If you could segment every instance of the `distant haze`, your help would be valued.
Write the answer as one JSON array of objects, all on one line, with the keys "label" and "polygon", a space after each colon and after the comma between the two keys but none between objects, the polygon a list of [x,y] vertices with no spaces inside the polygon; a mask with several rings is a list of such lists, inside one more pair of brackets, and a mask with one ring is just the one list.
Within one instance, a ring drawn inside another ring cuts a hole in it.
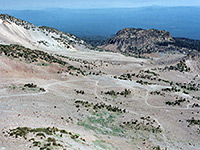
[{"label": "distant haze", "polygon": [[152,28],[169,31],[173,36],[178,37],[185,37],[195,39],[200,39],[200,7],[143,7],[141,8],[126,8],[88,9],[55,9],[33,10],[1,10],[0,13],[7,13],[16,17],[30,22],[34,24],[39,26],[43,25],[53,27],[65,32],[68,32],[76,35],[80,37],[103,36],[107,37],[112,35],[121,29],[126,27],[141,28],[147,29]]},{"label": "distant haze", "polygon": [[55,7],[62,8],[73,8],[71,9],[78,8],[83,8],[81,9],[90,8],[130,8],[137,7],[156,6],[200,6],[200,1],[198,0],[0,0],[0,9],[18,9],[22,10],[25,9],[43,9]]}]

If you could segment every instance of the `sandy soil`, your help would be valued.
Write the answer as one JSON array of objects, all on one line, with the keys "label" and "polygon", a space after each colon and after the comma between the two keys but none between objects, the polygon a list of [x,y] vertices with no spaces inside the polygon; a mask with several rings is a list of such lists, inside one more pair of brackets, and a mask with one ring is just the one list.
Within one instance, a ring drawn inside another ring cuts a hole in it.
[{"label": "sandy soil", "polygon": [[[193,118],[200,119],[199,113],[200,109],[190,107],[195,103],[200,104],[198,100],[192,98],[193,92],[189,92],[189,94],[184,94],[181,92],[164,92],[166,96],[154,95],[149,93],[153,91],[159,91],[170,86],[169,84],[156,81],[156,85],[142,85],[136,82],[138,79],[134,77],[130,80],[123,80],[114,78],[115,74],[117,76],[128,73],[134,73],[138,74],[140,70],[150,70],[154,68],[158,60],[139,59],[118,54],[102,52],[69,52],[67,51],[59,53],[69,57],[89,61],[97,66],[86,64],[82,62],[72,61],[68,59],[63,59],[69,63],[77,67],[81,65],[93,66],[93,69],[81,68],[89,72],[101,71],[106,74],[82,76],[71,75],[67,72],[57,73],[62,67],[56,65],[43,67],[25,63],[16,59],[12,59],[0,56],[0,150],[14,150],[41,149],[35,145],[21,137],[17,138],[8,135],[6,131],[19,127],[41,128],[54,127],[78,134],[85,139],[85,143],[66,137],[56,139],[62,142],[66,149],[110,149],[127,150],[138,149],[142,150],[149,149],[155,149],[158,145],[161,149],[165,149],[173,150],[178,149],[189,150],[198,150],[200,146],[199,137],[199,125],[190,125],[186,120]],[[176,82],[190,82],[196,74],[193,72],[184,73],[176,71],[155,71],[163,79]],[[122,109],[126,109],[125,113],[110,112],[105,109],[94,110],[91,106],[87,108],[81,105],[77,107],[76,100],[95,104],[98,103],[115,106]],[[171,106],[164,104],[168,101],[175,101],[177,96],[185,98],[190,102],[185,102],[181,105]],[[137,129],[129,127],[120,127],[125,122],[130,122],[136,120],[142,124],[141,128]],[[112,90],[118,92],[123,91],[128,88],[132,93],[126,96],[118,94],[113,96],[104,93]],[[151,122],[156,127],[160,126],[161,132],[155,133],[143,129],[146,128],[151,128],[147,125]],[[37,87],[46,89],[44,92],[37,89],[22,89],[26,83],[34,83]],[[115,116],[113,122],[106,122],[106,115],[111,115]],[[94,120],[91,123],[91,117],[98,118],[98,115],[105,115],[102,120]],[[77,94],[77,91],[84,91],[84,94]],[[58,146],[51,149],[65,149]],[[141,118],[149,116],[149,121]],[[200,96],[198,92],[194,95]],[[145,81],[152,82],[150,79]],[[173,60],[178,56],[174,56]],[[187,64],[192,65],[192,63]]]}]

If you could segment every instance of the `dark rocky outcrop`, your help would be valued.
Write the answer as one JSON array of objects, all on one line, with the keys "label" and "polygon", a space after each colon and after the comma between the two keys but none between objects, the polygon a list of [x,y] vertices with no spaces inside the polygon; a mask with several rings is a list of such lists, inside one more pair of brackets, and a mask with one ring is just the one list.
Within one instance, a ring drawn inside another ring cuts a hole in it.
[{"label": "dark rocky outcrop", "polygon": [[[194,50],[199,50],[198,47],[200,45],[200,41],[196,40],[192,40],[177,38],[173,38],[170,33],[164,30],[149,29],[149,30],[130,28],[126,28],[121,30],[117,33],[115,37],[111,38],[107,43],[100,47],[104,49],[104,50],[108,50],[116,52],[130,53],[139,54],[149,53],[156,52],[163,52],[176,51],[187,54]],[[192,43],[195,41],[195,44]]]}]

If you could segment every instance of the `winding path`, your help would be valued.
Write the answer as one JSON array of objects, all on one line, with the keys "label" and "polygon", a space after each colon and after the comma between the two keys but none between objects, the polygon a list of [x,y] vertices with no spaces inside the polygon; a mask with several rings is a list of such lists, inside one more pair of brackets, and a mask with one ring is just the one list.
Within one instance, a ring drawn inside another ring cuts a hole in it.
[{"label": "winding path", "polygon": [[[121,84],[125,84],[126,88],[127,86],[133,89],[133,87],[141,88],[142,89],[146,90],[146,94],[144,98],[144,101],[147,106],[153,109],[165,109],[170,110],[168,109],[175,110],[190,110],[189,106],[190,104],[187,105],[187,108],[171,108],[159,106],[155,106],[151,105],[148,103],[149,91],[149,87],[140,85],[135,82],[132,81],[131,83],[124,82],[120,80],[116,79],[113,80],[117,80],[119,85]],[[84,79],[82,80],[78,80],[60,81],[56,81],[54,82],[43,86],[43,89],[44,87],[46,91],[44,92],[36,93],[20,94],[12,95],[0,96],[0,100],[2,98],[16,97],[27,96],[36,96],[45,94],[49,93],[49,90],[51,86],[58,85],[64,85],[66,83],[74,82],[87,81]],[[95,83],[94,94],[100,101],[108,105],[112,105],[112,104],[106,101],[99,96],[97,91],[99,86],[99,80],[92,80],[86,82],[93,82]],[[159,125],[163,132],[162,131],[163,140],[166,141],[167,141],[167,137],[165,135],[165,130],[161,123],[156,118],[151,115],[150,115],[152,119],[154,119],[158,125]],[[130,113],[139,116],[146,116],[146,115],[139,113],[133,111],[126,108],[122,108],[122,109],[126,109],[128,113]],[[105,86],[108,87],[114,87],[112,86]],[[196,109],[191,109],[191,110],[195,110]],[[81,100],[80,98],[79,100]],[[86,100],[85,98],[84,100]]]}]

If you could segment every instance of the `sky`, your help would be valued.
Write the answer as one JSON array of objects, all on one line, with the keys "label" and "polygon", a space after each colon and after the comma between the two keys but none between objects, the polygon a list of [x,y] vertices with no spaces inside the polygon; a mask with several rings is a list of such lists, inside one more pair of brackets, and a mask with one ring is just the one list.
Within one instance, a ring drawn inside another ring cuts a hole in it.
[{"label": "sky", "polygon": [[0,9],[15,9],[19,10],[28,9],[37,9],[56,8],[75,8],[73,9],[80,8],[128,8],[137,7],[156,6],[200,6],[200,0],[0,0]]}]

